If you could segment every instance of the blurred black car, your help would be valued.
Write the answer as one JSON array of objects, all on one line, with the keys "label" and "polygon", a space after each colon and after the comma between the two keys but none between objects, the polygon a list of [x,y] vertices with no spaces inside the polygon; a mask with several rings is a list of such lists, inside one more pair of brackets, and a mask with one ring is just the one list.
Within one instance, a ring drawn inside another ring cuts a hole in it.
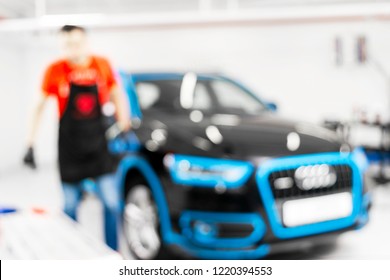
[{"label": "blurred black car", "polygon": [[258,259],[273,253],[299,249],[302,244],[318,244],[334,237],[345,231],[358,229],[367,223],[370,194],[364,187],[364,172],[367,166],[366,157],[360,148],[352,148],[343,142],[330,130],[305,123],[295,122],[278,117],[275,112],[276,106],[262,100],[237,81],[217,74],[173,73],[122,73],[121,77],[127,92],[131,106],[134,130],[127,139],[121,139],[111,143],[112,152],[123,154],[117,173],[124,196],[124,230],[129,247],[134,256],[140,259],[164,258],[166,250],[173,250],[195,258],[214,259]]}]

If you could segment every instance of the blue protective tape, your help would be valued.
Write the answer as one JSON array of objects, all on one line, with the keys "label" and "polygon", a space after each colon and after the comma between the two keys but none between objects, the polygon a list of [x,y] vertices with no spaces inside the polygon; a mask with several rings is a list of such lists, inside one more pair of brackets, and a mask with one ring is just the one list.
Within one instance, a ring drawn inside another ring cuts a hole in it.
[{"label": "blue protective tape", "polygon": [[[346,228],[353,225],[357,220],[360,212],[362,201],[362,170],[359,168],[365,168],[365,165],[360,162],[354,162],[358,159],[362,160],[360,152],[358,149],[358,156],[354,153],[350,154],[345,154],[336,152],[311,155],[302,155],[273,159],[266,162],[259,167],[256,176],[261,198],[263,202],[272,230],[277,238],[286,239],[299,237],[328,232]],[[352,181],[352,197],[353,209],[351,215],[343,218],[310,224],[293,227],[284,227],[278,212],[274,198],[268,180],[269,176],[272,172],[297,168],[303,165],[311,165],[314,164],[327,164],[336,165],[345,164],[349,165],[352,169],[353,176]]]},{"label": "blue protective tape", "polygon": [[[205,246],[213,248],[241,248],[251,246],[262,239],[266,231],[266,226],[259,214],[253,213],[222,213],[198,211],[184,211],[181,216],[179,222],[185,236],[189,239],[201,246]],[[219,238],[215,236],[218,230],[217,223],[240,224],[248,224],[252,225],[253,229],[252,233],[246,237],[224,238]],[[191,221],[200,221],[209,225],[214,229],[213,234],[204,234],[195,231],[191,225]]]},{"label": "blue protective tape", "polygon": [[[248,162],[226,159],[219,159],[195,156],[183,155],[176,155],[172,155],[173,162],[169,167],[170,174],[173,181],[177,184],[201,187],[208,187],[212,188],[218,186],[222,186],[228,188],[239,188],[247,181],[255,169],[252,164]],[[206,173],[201,174],[196,172],[186,171],[182,171],[179,165],[185,161],[188,162],[191,168],[203,170],[202,171]],[[236,173],[234,178],[226,178],[223,172],[229,172],[229,170]]]}]

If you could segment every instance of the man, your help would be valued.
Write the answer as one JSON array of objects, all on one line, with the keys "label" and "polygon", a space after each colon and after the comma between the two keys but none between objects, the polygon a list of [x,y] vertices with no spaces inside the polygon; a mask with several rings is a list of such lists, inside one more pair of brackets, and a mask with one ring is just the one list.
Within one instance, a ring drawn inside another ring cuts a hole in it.
[{"label": "man", "polygon": [[130,130],[130,121],[128,103],[115,78],[112,68],[106,59],[90,54],[88,47],[86,32],[83,27],[66,25],[60,31],[60,35],[65,52],[65,57],[51,64],[46,70],[42,86],[42,93],[34,109],[28,139],[28,151],[23,161],[32,168],[36,168],[33,149],[36,132],[44,105],[49,95],[54,97],[58,100],[59,120],[59,133],[58,150],[60,175],[65,198],[64,212],[76,221],[76,210],[81,199],[82,191],[81,183],[84,179],[91,178],[96,182],[98,196],[103,201],[105,216],[105,236],[107,244],[113,249],[117,250],[117,230],[120,219],[120,192],[113,175],[114,169],[113,163],[108,151],[102,112],[102,106],[111,99],[116,108],[116,116],[119,127],[125,131]]}]

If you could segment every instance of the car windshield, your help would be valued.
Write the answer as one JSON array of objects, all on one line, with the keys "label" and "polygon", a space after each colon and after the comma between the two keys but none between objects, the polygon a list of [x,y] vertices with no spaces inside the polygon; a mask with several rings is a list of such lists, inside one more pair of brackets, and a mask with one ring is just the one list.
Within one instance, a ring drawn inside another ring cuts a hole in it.
[{"label": "car windshield", "polygon": [[[191,105],[185,109],[208,111],[215,113],[242,114],[256,114],[262,111],[266,110],[266,106],[248,91],[228,80],[222,79],[198,79],[191,89]],[[177,111],[184,109],[181,102],[181,96],[182,80],[174,79],[176,80],[153,80],[141,81],[136,84],[136,89],[140,105],[143,110],[151,109]]]}]

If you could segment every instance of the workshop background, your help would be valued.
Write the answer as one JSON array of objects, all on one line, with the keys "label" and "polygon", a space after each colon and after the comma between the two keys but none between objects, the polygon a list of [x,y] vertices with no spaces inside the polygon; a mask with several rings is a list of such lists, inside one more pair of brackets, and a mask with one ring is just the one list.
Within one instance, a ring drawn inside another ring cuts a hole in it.
[{"label": "workshop background", "polygon": [[[279,114],[285,117],[322,124],[326,121],[348,122],[365,118],[370,122],[379,121],[384,124],[390,120],[390,1],[347,0],[140,0],[0,0],[0,169],[0,204],[21,207],[39,207],[49,209],[61,209],[62,197],[56,165],[57,114],[55,100],[51,101],[43,116],[36,147],[36,154],[39,167],[37,171],[31,171],[22,166],[28,120],[33,100],[39,92],[44,69],[54,59],[60,55],[57,30],[62,24],[73,23],[85,26],[89,33],[93,52],[108,57],[117,70],[138,71],[173,71],[221,72],[236,78],[249,86],[263,98],[277,104]],[[390,258],[390,190],[387,184],[376,186],[370,224],[360,231],[348,233],[342,236],[335,247],[321,251],[290,254],[280,258],[322,258],[345,259]],[[96,199],[90,198],[83,203],[81,224],[94,235],[101,239],[100,205]],[[379,142],[380,130],[369,128],[356,141]]]}]

